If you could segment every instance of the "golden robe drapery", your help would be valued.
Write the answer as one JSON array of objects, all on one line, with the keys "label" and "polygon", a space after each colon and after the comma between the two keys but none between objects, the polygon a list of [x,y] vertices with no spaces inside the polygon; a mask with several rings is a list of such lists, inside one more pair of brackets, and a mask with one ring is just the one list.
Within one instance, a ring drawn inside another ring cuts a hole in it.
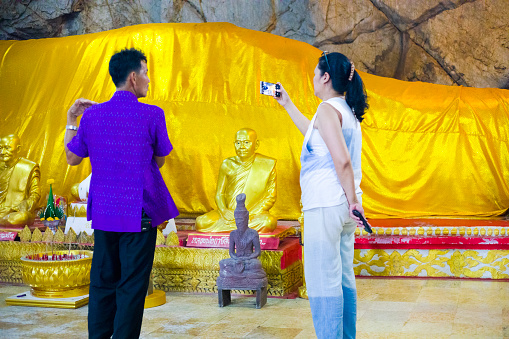
[{"label": "golden robe drapery", "polygon": [[[214,197],[218,172],[222,160],[234,155],[233,141],[237,130],[246,127],[256,130],[261,144],[258,152],[277,159],[277,201],[271,212],[280,219],[297,219],[300,214],[299,160],[302,137],[282,108],[271,98],[259,94],[259,81],[282,82],[301,112],[311,117],[320,101],[313,95],[312,76],[320,51],[308,44],[265,33],[243,29],[227,23],[201,24],[147,24],[80,36],[24,41],[0,41],[0,135],[17,133],[22,139],[22,155],[40,164],[42,181],[54,177],[56,194],[68,195],[73,184],[86,178],[91,170],[88,160],[77,167],[67,167],[63,145],[66,111],[75,99],[83,97],[100,102],[109,100],[115,89],[108,73],[108,62],[113,53],[125,47],[136,47],[146,52],[151,83],[148,96],[141,101],[162,107],[165,111],[169,136],[175,148],[162,169],[164,179],[182,215],[200,215],[215,208]],[[360,73],[368,92],[370,108],[363,123],[363,201],[368,217],[465,216],[498,216],[509,208],[509,90],[479,89],[406,82]]]}]

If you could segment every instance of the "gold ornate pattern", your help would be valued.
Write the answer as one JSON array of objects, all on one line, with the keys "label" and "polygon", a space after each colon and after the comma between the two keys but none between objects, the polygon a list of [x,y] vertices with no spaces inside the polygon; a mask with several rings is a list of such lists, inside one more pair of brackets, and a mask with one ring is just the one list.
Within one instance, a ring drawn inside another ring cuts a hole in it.
[{"label": "gold ornate pattern", "polygon": [[58,228],[53,237],[53,241],[56,242],[64,242],[65,240],[65,236],[63,232],[60,228]]},{"label": "gold ornate pattern", "polygon": [[71,226],[65,236],[64,241],[66,243],[73,243],[77,242],[77,236],[75,232]]},{"label": "gold ornate pattern", "polygon": [[474,278],[509,279],[509,250],[474,250],[446,249],[442,250],[434,249],[429,250],[411,249],[355,249],[354,254],[354,271],[356,275],[367,276],[385,276],[440,277]]},{"label": "gold ornate pattern", "polygon": [[49,229],[51,228],[47,227],[44,232],[42,240],[44,242],[52,242],[54,237],[53,232]]},{"label": "gold ornate pattern", "polygon": [[172,231],[167,237],[166,240],[166,245],[169,246],[179,246],[180,244],[180,242],[178,236],[175,232]]},{"label": "gold ornate pattern", "polygon": [[[20,258],[28,254],[37,253],[47,251],[49,247],[48,244],[42,243],[32,243],[8,241],[8,242],[0,242],[0,282],[15,283],[22,283],[21,262]],[[62,244],[54,244],[54,250],[64,250],[65,246]]]},{"label": "gold ornate pattern", "polygon": [[38,242],[42,241],[42,233],[39,228],[36,228],[33,232],[31,238],[31,242]]},{"label": "gold ornate pattern", "polygon": [[[154,286],[159,289],[170,291],[207,293],[217,293],[216,280],[219,275],[219,261],[229,257],[228,249],[214,248],[205,249],[199,248],[171,247],[156,247],[153,271],[154,281]],[[260,259],[268,277],[268,295],[275,296],[282,296],[290,294],[302,284],[302,261],[297,261],[285,269],[280,268],[281,258],[283,253],[279,251],[262,251]],[[251,294],[251,291],[233,291],[239,294]]]},{"label": "gold ornate pattern", "polygon": [[20,236],[20,241],[22,242],[26,242],[30,241],[32,235],[30,230],[28,226],[25,226],[23,230],[22,231],[19,236]]},{"label": "gold ornate pattern", "polygon": [[282,232],[277,235],[280,240],[281,238],[281,240],[289,236],[294,235],[297,233],[297,232],[294,227],[290,227],[288,228]]},{"label": "gold ornate pattern", "polygon": [[92,235],[86,235],[88,234],[84,231],[79,234],[77,241],[80,244],[93,244],[94,242],[93,232]]}]

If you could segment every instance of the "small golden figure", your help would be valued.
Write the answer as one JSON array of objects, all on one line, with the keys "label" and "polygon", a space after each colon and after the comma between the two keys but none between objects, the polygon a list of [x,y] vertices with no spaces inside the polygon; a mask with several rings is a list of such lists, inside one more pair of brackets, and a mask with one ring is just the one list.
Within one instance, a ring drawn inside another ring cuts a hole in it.
[{"label": "small golden figure", "polygon": [[40,177],[39,165],[32,161],[18,156],[20,149],[20,138],[16,135],[11,134],[0,139],[0,227],[31,225],[34,221],[35,217],[34,209],[35,210],[41,194],[39,185]]},{"label": "small golden figure", "polygon": [[243,128],[236,133],[236,139],[234,143],[237,156],[231,157],[224,160],[220,168],[218,179],[215,199],[218,209],[199,216],[196,220],[196,230],[202,232],[229,232],[236,229],[234,215],[237,194],[245,193],[246,197],[245,205],[250,214],[249,227],[256,230],[260,233],[271,233],[277,227],[277,219],[269,211],[276,201],[276,159],[265,156],[255,152],[259,146],[256,133],[253,129]]},{"label": "small golden figure", "polygon": [[91,178],[92,174],[90,174],[86,179],[79,183],[74,184],[71,188],[71,195],[78,201],[87,202],[90,186]]}]

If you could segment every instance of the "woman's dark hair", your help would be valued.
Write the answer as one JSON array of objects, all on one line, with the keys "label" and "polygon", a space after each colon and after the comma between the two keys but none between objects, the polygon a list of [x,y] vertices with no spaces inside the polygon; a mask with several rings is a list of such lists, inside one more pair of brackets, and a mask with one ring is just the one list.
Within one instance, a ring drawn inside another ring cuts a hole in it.
[{"label": "woman's dark hair", "polygon": [[326,59],[323,54],[319,59],[318,64],[318,68],[323,76],[325,72],[329,73],[332,83],[333,89],[339,93],[345,93],[345,98],[347,103],[354,113],[359,122],[362,122],[365,111],[369,106],[367,102],[367,97],[363,82],[356,70],[351,80],[349,80],[352,63],[347,57],[340,53],[335,52],[326,54]]},{"label": "woman's dark hair", "polygon": [[122,51],[118,52],[111,57],[109,64],[109,72],[116,87],[119,87],[123,85],[127,79],[128,75],[132,72],[139,72],[141,68],[141,61],[147,62],[147,58],[142,51],[132,48],[130,49],[123,49]]}]

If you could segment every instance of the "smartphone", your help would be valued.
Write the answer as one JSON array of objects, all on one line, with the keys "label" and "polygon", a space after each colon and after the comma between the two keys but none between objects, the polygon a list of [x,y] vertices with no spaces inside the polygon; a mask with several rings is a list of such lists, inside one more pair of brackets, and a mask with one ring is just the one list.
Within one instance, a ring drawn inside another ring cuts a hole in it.
[{"label": "smartphone", "polygon": [[260,81],[260,93],[266,95],[273,96],[280,97],[280,93],[278,90],[280,89],[280,85],[279,84],[269,83],[271,82]]}]

